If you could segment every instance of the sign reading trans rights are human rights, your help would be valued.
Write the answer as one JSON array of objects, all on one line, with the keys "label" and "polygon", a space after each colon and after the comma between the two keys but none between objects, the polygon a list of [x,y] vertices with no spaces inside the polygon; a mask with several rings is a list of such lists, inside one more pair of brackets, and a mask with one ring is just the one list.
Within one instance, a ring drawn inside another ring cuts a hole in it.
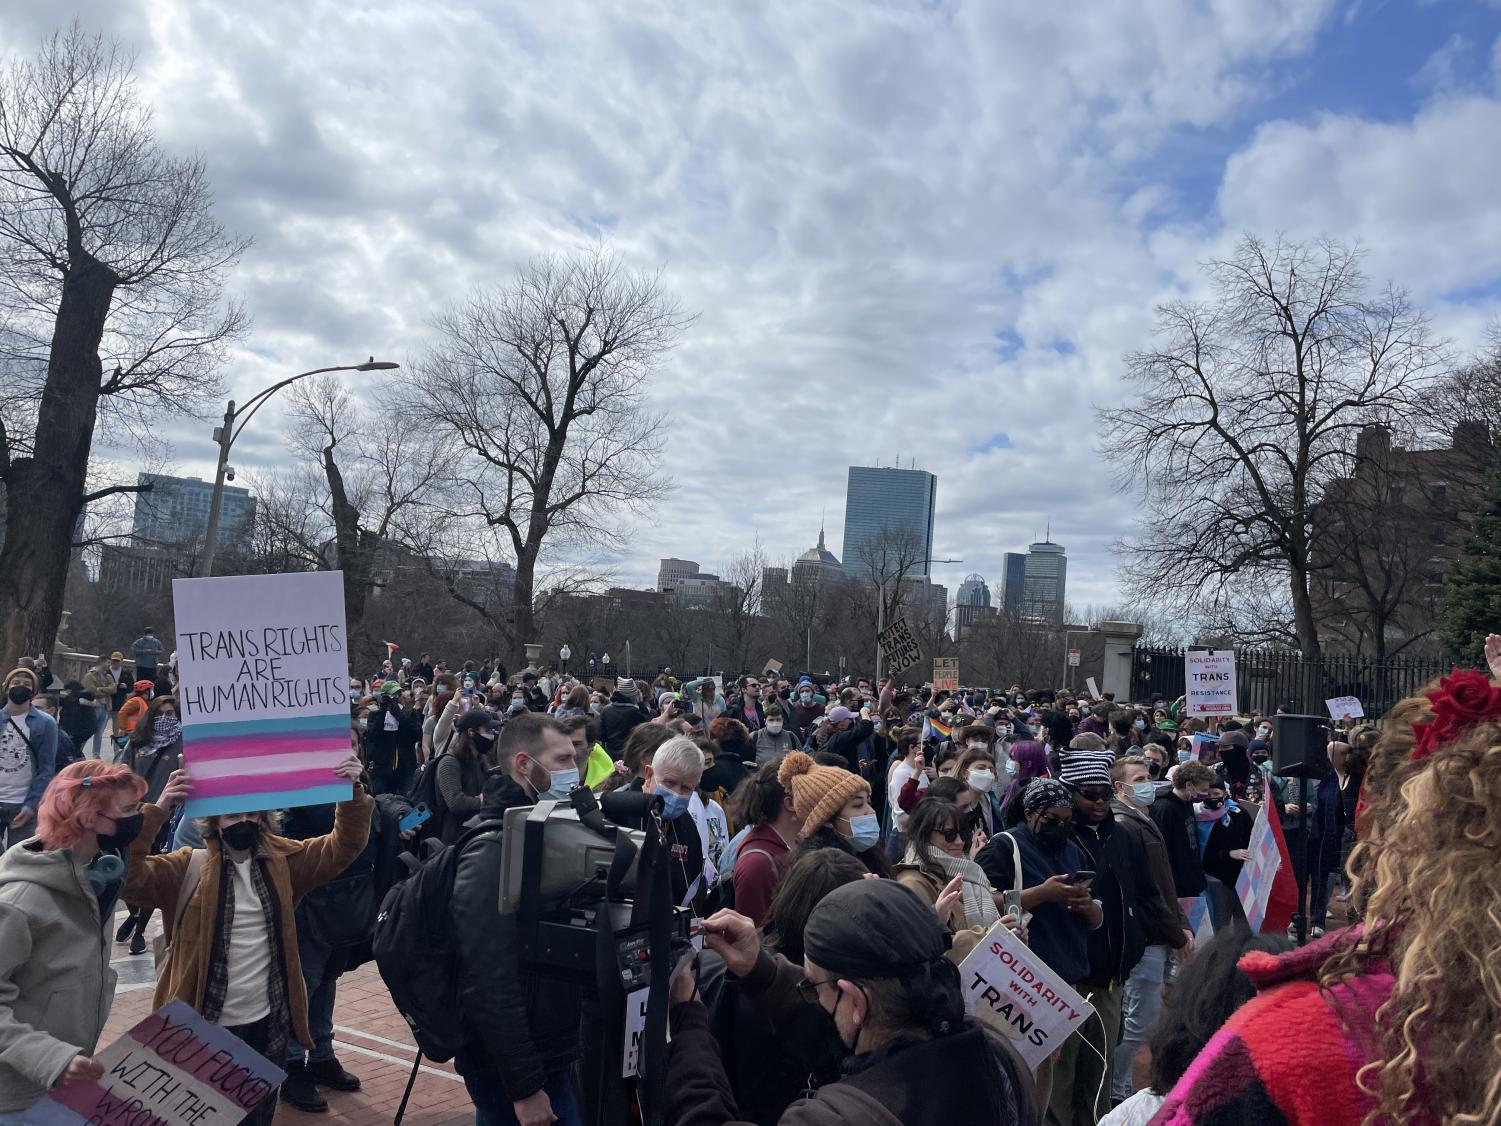
[{"label": "sign reading trans rights are human rights", "polygon": [[332,769],[350,753],[348,669],[342,572],[307,573],[174,580],[173,591],[178,644],[179,704],[183,725],[184,761],[193,785],[187,815],[204,816],[336,802],[350,797],[350,783],[335,776]]}]

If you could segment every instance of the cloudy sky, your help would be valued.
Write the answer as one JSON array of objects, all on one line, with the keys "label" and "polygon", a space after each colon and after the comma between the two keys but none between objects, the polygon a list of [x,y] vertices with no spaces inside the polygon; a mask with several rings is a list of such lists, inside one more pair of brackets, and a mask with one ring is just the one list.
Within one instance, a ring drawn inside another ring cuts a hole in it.
[{"label": "cloudy sky", "polygon": [[[163,143],[206,155],[226,225],[256,241],[232,280],[255,324],[229,375],[240,396],[305,367],[417,355],[434,311],[476,286],[505,279],[528,256],[605,239],[633,264],[655,267],[699,319],[652,389],[674,420],[665,463],[679,487],[654,526],[636,529],[611,562],[619,582],[650,586],[659,555],[694,557],[709,569],[759,539],[775,560],[811,546],[824,512],[832,550],[840,552],[846,466],[912,462],[939,475],[936,553],[965,561],[936,572],[952,588],[970,570],[996,583],[1002,555],[1051,530],[1070,555],[1070,601],[1101,604],[1117,596],[1111,545],[1132,516],[1096,455],[1091,407],[1121,395],[1120,355],[1148,339],[1154,303],[1197,284],[1196,263],[1227,250],[1241,232],[1362,239],[1371,275],[1407,286],[1462,349],[1477,345],[1501,295],[1501,3],[1457,0],[1141,0],[1078,5],[985,0],[689,0],[464,2],[277,0],[8,0],[0,9],[0,50],[29,54],[48,30],[71,17],[132,44]],[[213,452],[205,425],[171,429],[177,468],[209,476]],[[238,466],[270,465],[285,457],[267,411],[235,449]]]}]

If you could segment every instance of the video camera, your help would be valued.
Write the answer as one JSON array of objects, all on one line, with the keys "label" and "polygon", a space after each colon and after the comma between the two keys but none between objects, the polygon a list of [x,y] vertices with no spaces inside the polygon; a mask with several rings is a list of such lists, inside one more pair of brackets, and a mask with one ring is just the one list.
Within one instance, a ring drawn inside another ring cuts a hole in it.
[{"label": "video camera", "polygon": [[[628,1098],[622,1062],[633,1039],[638,1043],[638,1094],[644,1126],[657,1126],[664,1120],[668,987],[674,967],[692,952],[696,923],[690,911],[672,902],[668,849],[661,836],[661,796],[634,791],[611,792],[600,799],[581,785],[572,790],[566,803],[551,799],[505,812],[499,910],[517,916],[521,969],[527,975],[579,986],[587,999],[581,1041],[582,1101],[590,1126],[623,1126]],[[644,1027],[627,1030],[627,1012],[644,1013]]]}]

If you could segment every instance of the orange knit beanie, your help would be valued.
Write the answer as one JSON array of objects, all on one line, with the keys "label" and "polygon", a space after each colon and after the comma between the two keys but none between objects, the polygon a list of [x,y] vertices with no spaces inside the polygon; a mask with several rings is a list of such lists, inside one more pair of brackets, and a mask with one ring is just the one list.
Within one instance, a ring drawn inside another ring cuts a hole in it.
[{"label": "orange knit beanie", "polygon": [[785,756],[777,774],[783,787],[791,792],[795,811],[803,821],[802,834],[807,836],[832,821],[846,804],[861,794],[869,794],[871,788],[865,780],[845,769],[818,765],[804,752],[794,751]]}]

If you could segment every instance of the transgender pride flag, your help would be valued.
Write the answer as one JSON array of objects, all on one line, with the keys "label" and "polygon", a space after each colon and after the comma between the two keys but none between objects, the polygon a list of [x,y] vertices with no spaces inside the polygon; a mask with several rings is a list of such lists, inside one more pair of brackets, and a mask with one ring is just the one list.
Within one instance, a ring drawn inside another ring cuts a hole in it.
[{"label": "transgender pride flag", "polygon": [[305,573],[176,580],[173,585],[180,677],[178,700],[183,725],[184,765],[193,783],[186,815],[197,817],[338,802],[351,797],[351,784],[333,771],[352,752],[342,572]]}]

